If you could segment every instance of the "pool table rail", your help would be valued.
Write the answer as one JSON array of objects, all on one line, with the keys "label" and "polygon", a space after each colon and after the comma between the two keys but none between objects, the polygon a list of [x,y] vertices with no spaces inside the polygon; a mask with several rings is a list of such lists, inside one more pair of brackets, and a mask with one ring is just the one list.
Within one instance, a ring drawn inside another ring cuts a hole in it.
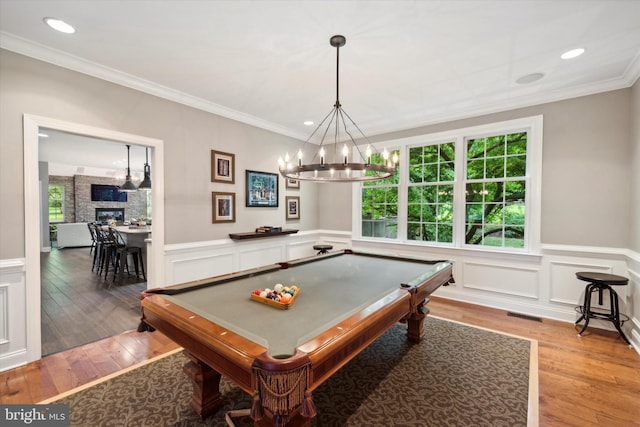
[{"label": "pool table rail", "polygon": [[252,364],[255,359],[266,352],[266,348],[250,340],[177,305],[168,302],[160,295],[149,294],[141,302],[143,310],[143,321],[164,334],[184,348],[195,357],[229,378],[247,393],[252,394],[253,390],[252,377]]}]

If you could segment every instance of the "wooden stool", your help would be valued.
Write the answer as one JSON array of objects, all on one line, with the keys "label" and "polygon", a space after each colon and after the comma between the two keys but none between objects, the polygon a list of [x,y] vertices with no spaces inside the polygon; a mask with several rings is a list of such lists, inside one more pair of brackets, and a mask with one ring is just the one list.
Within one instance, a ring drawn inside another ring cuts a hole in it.
[{"label": "wooden stool", "polygon": [[[619,309],[618,295],[610,286],[623,286],[628,284],[628,279],[624,277],[612,274],[593,272],[577,272],[576,275],[579,280],[589,282],[585,289],[584,301],[582,307],[577,307],[581,313],[581,317],[574,323],[577,324],[584,319],[585,323],[577,336],[580,337],[587,327],[591,318],[601,319],[611,321],[627,345],[631,345],[621,328],[622,325],[626,319],[621,321]],[[593,311],[591,307],[591,293],[598,291],[598,304],[602,306],[603,300],[603,291],[609,291],[610,308],[609,312]]]},{"label": "wooden stool", "polygon": [[334,247],[330,245],[326,245],[320,244],[322,245],[314,245],[313,248],[315,250],[319,250],[318,255],[325,254]]}]

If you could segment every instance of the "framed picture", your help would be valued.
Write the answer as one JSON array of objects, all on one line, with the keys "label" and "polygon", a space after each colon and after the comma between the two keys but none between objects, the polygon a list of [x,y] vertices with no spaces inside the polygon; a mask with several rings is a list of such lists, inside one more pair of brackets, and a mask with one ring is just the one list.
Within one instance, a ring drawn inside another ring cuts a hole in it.
[{"label": "framed picture", "polygon": [[279,183],[277,174],[271,173],[246,170],[246,207],[278,207],[278,187]]},{"label": "framed picture", "polygon": [[235,156],[234,154],[211,150],[211,182],[220,182],[234,184]]},{"label": "framed picture", "polygon": [[286,196],[286,219],[289,220],[300,219],[300,198],[297,196]]},{"label": "framed picture", "polygon": [[289,189],[299,189],[300,187],[300,181],[298,180],[287,178],[286,181],[286,188]]},{"label": "framed picture", "polygon": [[236,215],[235,214],[236,208],[235,193],[221,192],[212,192],[212,208],[213,216],[212,223],[226,223],[235,222]]}]

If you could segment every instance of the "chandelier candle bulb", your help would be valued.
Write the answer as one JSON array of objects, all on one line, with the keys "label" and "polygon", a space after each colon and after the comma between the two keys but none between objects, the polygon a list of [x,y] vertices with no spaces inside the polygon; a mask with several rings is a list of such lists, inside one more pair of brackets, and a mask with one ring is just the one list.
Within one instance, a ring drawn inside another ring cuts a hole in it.
[{"label": "chandelier candle bulb", "polygon": [[368,167],[371,163],[371,159],[372,151],[370,145],[368,145],[366,151],[367,162],[366,163]]},{"label": "chandelier candle bulb", "polygon": [[301,150],[299,150],[298,153],[298,166],[302,166],[302,157],[303,155]]},{"label": "chandelier candle bulb", "polygon": [[320,157],[320,164],[324,166],[325,162],[324,156],[325,156],[324,148],[321,148],[319,153]]},{"label": "chandelier candle bulb", "polygon": [[348,149],[346,144],[344,144],[342,152],[344,157],[344,165],[347,165],[348,161]]}]

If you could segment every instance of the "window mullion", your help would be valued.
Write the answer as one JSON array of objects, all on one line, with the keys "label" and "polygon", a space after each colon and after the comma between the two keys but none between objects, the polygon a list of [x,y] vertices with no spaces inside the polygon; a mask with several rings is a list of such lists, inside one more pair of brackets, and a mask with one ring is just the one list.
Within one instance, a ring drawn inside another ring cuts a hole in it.
[{"label": "window mullion", "polygon": [[466,205],[465,190],[466,192],[466,176],[467,164],[466,141],[463,136],[457,136],[455,143],[455,149],[456,163],[454,189],[454,245],[461,248],[465,243],[464,239],[466,227],[465,219]]}]

